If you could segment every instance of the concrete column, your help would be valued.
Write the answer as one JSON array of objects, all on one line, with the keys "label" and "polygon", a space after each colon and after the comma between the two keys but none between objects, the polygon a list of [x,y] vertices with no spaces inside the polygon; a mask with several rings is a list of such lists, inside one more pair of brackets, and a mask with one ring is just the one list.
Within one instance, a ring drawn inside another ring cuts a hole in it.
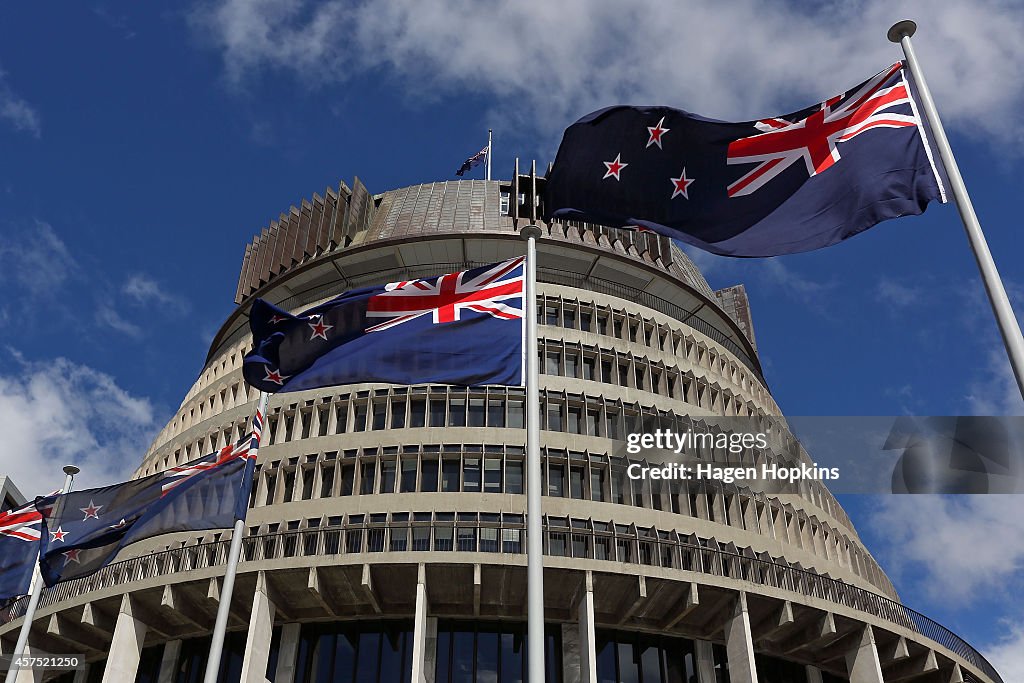
[{"label": "concrete column", "polygon": [[570,622],[560,625],[562,645],[561,667],[562,671],[562,683],[581,683],[581,646],[579,629]]},{"label": "concrete column", "polygon": [[275,674],[275,683],[293,683],[296,672],[296,661],[300,639],[301,623],[289,623],[282,627],[277,666]]},{"label": "concrete column", "polygon": [[589,569],[586,573],[584,591],[581,597],[578,612],[579,636],[579,666],[581,683],[597,683],[596,660],[596,645],[594,601],[593,574]]},{"label": "concrete column", "polygon": [[755,665],[752,638],[749,615],[745,593],[741,591],[734,605],[732,614],[728,619],[725,625],[726,646],[729,669],[730,683],[758,683]]},{"label": "concrete column", "polygon": [[884,683],[878,654],[872,628],[867,624],[862,631],[860,639],[846,655],[846,659],[850,683]]},{"label": "concrete column", "polygon": [[269,594],[270,593],[265,572],[259,571],[257,578],[257,584],[254,593],[244,653],[240,679],[240,683],[265,683],[275,612],[275,605]]},{"label": "concrete column", "polygon": [[412,683],[426,683],[427,621],[427,614],[429,606],[426,588],[425,565],[419,563],[417,575],[413,640],[412,671],[411,679]]},{"label": "concrete column", "polygon": [[807,664],[805,668],[807,683],[822,683],[822,671],[816,667]]},{"label": "concrete column", "polygon": [[713,649],[713,645],[711,642],[702,640],[694,640],[698,679],[700,683],[716,683]]},{"label": "concrete column", "polygon": [[158,677],[158,683],[175,683],[177,663],[180,656],[182,640],[173,640],[167,642],[164,647]]},{"label": "concrete column", "polygon": [[438,619],[434,617],[428,617],[426,621],[426,636],[425,673],[426,683],[435,683],[437,654],[437,631]]},{"label": "concrete column", "polygon": [[134,617],[132,599],[125,593],[118,613],[102,681],[102,683],[133,683],[136,677],[143,644],[148,629],[146,625]]}]

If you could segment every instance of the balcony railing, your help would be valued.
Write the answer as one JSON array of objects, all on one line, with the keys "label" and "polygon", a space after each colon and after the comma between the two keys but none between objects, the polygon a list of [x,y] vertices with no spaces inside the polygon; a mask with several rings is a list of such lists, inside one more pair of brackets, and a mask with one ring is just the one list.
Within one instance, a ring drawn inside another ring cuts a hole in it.
[{"label": "balcony railing", "polygon": [[[675,569],[747,581],[838,604],[907,628],[947,648],[986,674],[992,682],[1002,683],[1001,677],[979,652],[950,630],[898,602],[840,580],[795,567],[714,547],[715,541],[694,544],[690,536],[631,527],[628,533],[610,526],[608,531],[546,524],[544,531],[545,555],[602,560]],[[506,522],[433,522],[423,522],[354,524],[274,533],[244,538],[242,548],[242,562],[298,557],[412,551],[523,554],[526,546],[526,525]],[[88,577],[67,581],[43,590],[39,607],[53,605],[87,593],[140,580],[226,564],[230,541],[224,540],[166,550],[114,563]],[[25,597],[0,608],[0,626],[23,616],[29,599]],[[964,670],[965,681],[975,680]]]}]

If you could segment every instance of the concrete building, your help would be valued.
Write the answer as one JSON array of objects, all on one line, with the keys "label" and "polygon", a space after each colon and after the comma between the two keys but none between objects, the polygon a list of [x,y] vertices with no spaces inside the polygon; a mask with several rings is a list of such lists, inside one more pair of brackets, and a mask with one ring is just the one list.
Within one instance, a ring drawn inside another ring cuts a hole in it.
[{"label": "concrete building", "polygon": [[[796,683],[1001,682],[982,655],[954,634],[904,605],[827,488],[808,484],[795,493],[773,496],[729,484],[688,487],[628,479],[621,439],[648,417],[683,425],[711,416],[778,416],[753,343],[753,318],[742,286],[714,293],[693,263],[665,237],[584,224],[538,222],[541,178],[516,170],[510,181],[436,182],[372,195],[357,179],[291,208],[247,245],[232,313],[219,330],[195,385],[139,464],[137,476],[149,475],[214,450],[244,433],[256,396],[240,377],[241,359],[251,345],[245,312],[256,295],[295,312],[356,286],[445,273],[522,254],[518,228],[535,221],[544,229],[539,249],[542,436],[548,681],[560,683]],[[525,661],[525,394],[522,388],[353,385],[272,397],[222,663],[223,681],[310,683],[323,681],[469,683],[522,681]],[[29,641],[35,652],[82,652],[91,663],[87,670],[63,676],[69,681],[189,683],[200,681],[222,584],[229,531],[147,541],[95,576],[46,590]],[[0,614],[0,642],[9,653],[25,606],[21,601]]]},{"label": "concrete building", "polygon": [[0,512],[4,512],[22,506],[27,502],[24,496],[9,477],[4,476],[0,476]]}]

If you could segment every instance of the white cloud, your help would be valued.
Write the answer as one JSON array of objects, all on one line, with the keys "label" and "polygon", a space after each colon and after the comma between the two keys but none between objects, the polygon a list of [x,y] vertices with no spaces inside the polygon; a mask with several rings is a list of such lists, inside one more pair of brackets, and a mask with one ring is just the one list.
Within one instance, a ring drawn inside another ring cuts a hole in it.
[{"label": "white cloud", "polygon": [[1024,138],[1018,112],[1024,100],[1024,85],[1017,73],[1024,60],[1024,6],[995,0],[959,0],[947,2],[871,0],[849,3],[825,3],[814,10],[802,2],[765,4],[754,0],[736,0],[726,3],[622,3],[615,0],[522,0],[482,3],[467,0],[381,0],[359,3],[294,0],[223,0],[201,4],[192,16],[192,25],[222,54],[228,81],[242,87],[267,69],[290,72],[312,85],[377,69],[382,77],[396,76],[409,97],[438,96],[446,91],[465,90],[487,93],[497,100],[492,114],[520,131],[539,135],[545,145],[553,145],[560,130],[583,113],[614,103],[664,104],[722,119],[747,120],[803,108],[857,83],[903,55],[885,36],[887,28],[900,18],[916,18],[922,27],[913,41],[945,119],[970,134],[984,134],[1017,144]]},{"label": "white cloud", "polygon": [[6,73],[0,68],[0,121],[4,121],[13,126],[16,130],[27,132],[38,138],[41,133],[41,126],[39,114],[28,102],[14,92],[6,81]]},{"label": "white cloud", "polygon": [[29,229],[23,230],[7,228],[0,242],[0,282],[19,286],[31,299],[52,296],[65,281],[77,271],[78,265],[68,248],[48,223],[37,220]]},{"label": "white cloud", "polygon": [[98,324],[105,325],[117,331],[134,338],[142,337],[142,329],[137,325],[125,319],[114,309],[110,305],[102,304],[96,309],[95,319]]},{"label": "white cloud", "polygon": [[1024,681],[1024,624],[1015,624],[1004,622],[1006,631],[999,641],[985,649],[984,655],[1000,674],[1004,681]]},{"label": "white cloud", "polygon": [[1024,497],[1017,495],[993,495],[968,496],[898,495],[884,497],[870,519],[882,545],[880,554],[893,574],[923,587],[933,598],[956,604],[967,604],[984,594],[997,594],[1019,579],[1024,568]]},{"label": "white cloud", "polygon": [[6,351],[13,357],[16,372],[0,374],[0,468],[29,497],[50,492],[62,483],[61,466],[74,463],[83,469],[75,488],[101,485],[127,478],[141,459],[158,426],[150,400],[127,393],[111,376],[63,358],[46,361],[28,361],[15,351]]},{"label": "white cloud", "polygon": [[892,308],[904,308],[915,305],[921,301],[923,294],[923,288],[903,284],[884,276],[878,283],[876,289],[876,298]]},{"label": "white cloud", "polygon": [[149,305],[158,304],[179,313],[185,312],[188,307],[187,302],[180,297],[167,292],[154,280],[143,274],[133,274],[127,279],[122,288],[122,293],[136,304]]}]

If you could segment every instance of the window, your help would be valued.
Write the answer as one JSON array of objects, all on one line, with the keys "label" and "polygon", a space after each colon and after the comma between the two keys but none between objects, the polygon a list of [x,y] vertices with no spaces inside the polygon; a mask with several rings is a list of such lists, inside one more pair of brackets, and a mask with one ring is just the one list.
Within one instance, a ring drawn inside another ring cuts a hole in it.
[{"label": "window", "polygon": [[341,434],[347,432],[347,425],[348,415],[347,406],[344,402],[336,406],[336,422],[335,433]]},{"label": "window", "polygon": [[583,374],[582,379],[592,381],[595,379],[596,359],[594,356],[584,356],[583,361]]},{"label": "window", "polygon": [[566,377],[576,378],[578,375],[579,358],[577,354],[572,352],[567,352],[565,356],[565,371],[564,373]]},{"label": "window", "polygon": [[406,411],[406,403],[404,399],[392,401],[391,409],[392,413],[391,418],[391,429],[400,429],[405,427]]},{"label": "window", "polygon": [[500,457],[487,457],[485,460],[484,483],[484,491],[488,493],[500,493],[502,490],[502,465]]},{"label": "window", "polygon": [[445,457],[442,462],[442,491],[447,492],[458,492],[460,489],[460,465],[458,457]]},{"label": "window", "polygon": [[376,468],[376,463],[372,461],[363,463],[361,467],[360,478],[361,480],[360,493],[364,495],[374,494],[374,487]]},{"label": "window", "polygon": [[592,315],[590,311],[584,311],[586,310],[580,312],[580,330],[586,332],[591,332],[591,327]]},{"label": "window", "polygon": [[565,477],[564,466],[560,464],[550,464],[548,472],[548,495],[554,497],[564,497],[565,491]]},{"label": "window", "polygon": [[520,460],[509,460],[506,464],[506,492],[512,494],[523,494],[523,462]]},{"label": "window", "polygon": [[487,426],[500,428],[505,427],[505,402],[503,398],[495,396],[490,396],[487,400]]},{"label": "window", "polygon": [[509,399],[508,404],[508,427],[521,429],[524,428],[524,413],[525,401],[521,399]]},{"label": "window", "polygon": [[606,473],[605,468],[597,468],[592,466],[590,478],[591,500],[598,502],[602,502],[605,500],[604,495],[604,488]]},{"label": "window", "polygon": [[463,490],[467,492],[479,492],[481,485],[481,467],[480,458],[470,457],[464,458],[463,473]]},{"label": "window", "polygon": [[416,398],[410,400],[410,415],[409,426],[415,428],[420,427],[424,427],[426,422],[426,401],[423,399],[414,399]]},{"label": "window", "polygon": [[469,401],[469,411],[468,424],[472,427],[481,427],[485,426],[486,419],[485,406],[485,398],[471,398]]},{"label": "window", "polygon": [[437,458],[424,458],[422,462],[422,469],[420,485],[420,490],[424,492],[436,492],[438,489],[438,462]]},{"label": "window", "polygon": [[380,430],[385,429],[386,423],[386,402],[382,400],[378,401],[374,401],[371,405],[372,414],[371,429],[374,430]]},{"label": "window", "polygon": [[582,418],[583,408],[580,406],[569,406],[567,410],[567,433],[579,434],[583,433],[582,429],[583,423]]},{"label": "window", "polygon": [[302,500],[308,500],[312,497],[314,478],[314,467],[306,467],[302,472]]},{"label": "window", "polygon": [[380,463],[381,481],[380,493],[385,494],[395,492],[396,474],[396,470],[397,464],[395,459],[393,457],[382,459]]},{"label": "window", "polygon": [[353,431],[357,432],[361,432],[365,430],[367,411],[367,406],[365,401],[362,401],[355,404],[355,423],[353,426]]},{"label": "window", "polygon": [[430,408],[430,426],[435,427],[441,427],[445,426],[446,401],[442,398],[432,398],[429,400]]},{"label": "window", "polygon": [[341,475],[340,495],[345,496],[352,495],[354,483],[355,467],[353,464],[343,464],[340,469]]},{"label": "window", "polygon": [[559,375],[560,355],[558,352],[548,352],[545,356],[545,374],[555,376]]},{"label": "window", "polygon": [[325,463],[321,472],[322,480],[320,497],[324,498],[329,497],[333,494],[333,487],[335,470],[333,463]]},{"label": "window", "polygon": [[563,427],[561,405],[558,403],[549,403],[547,407],[547,429],[550,431],[563,431]]},{"label": "window", "polygon": [[466,426],[466,398],[452,398],[450,401],[450,406],[448,420],[448,426],[455,427],[462,427]]},{"label": "window", "polygon": [[403,458],[401,462],[401,492],[414,492],[416,489],[417,465],[417,460],[415,456]]}]

